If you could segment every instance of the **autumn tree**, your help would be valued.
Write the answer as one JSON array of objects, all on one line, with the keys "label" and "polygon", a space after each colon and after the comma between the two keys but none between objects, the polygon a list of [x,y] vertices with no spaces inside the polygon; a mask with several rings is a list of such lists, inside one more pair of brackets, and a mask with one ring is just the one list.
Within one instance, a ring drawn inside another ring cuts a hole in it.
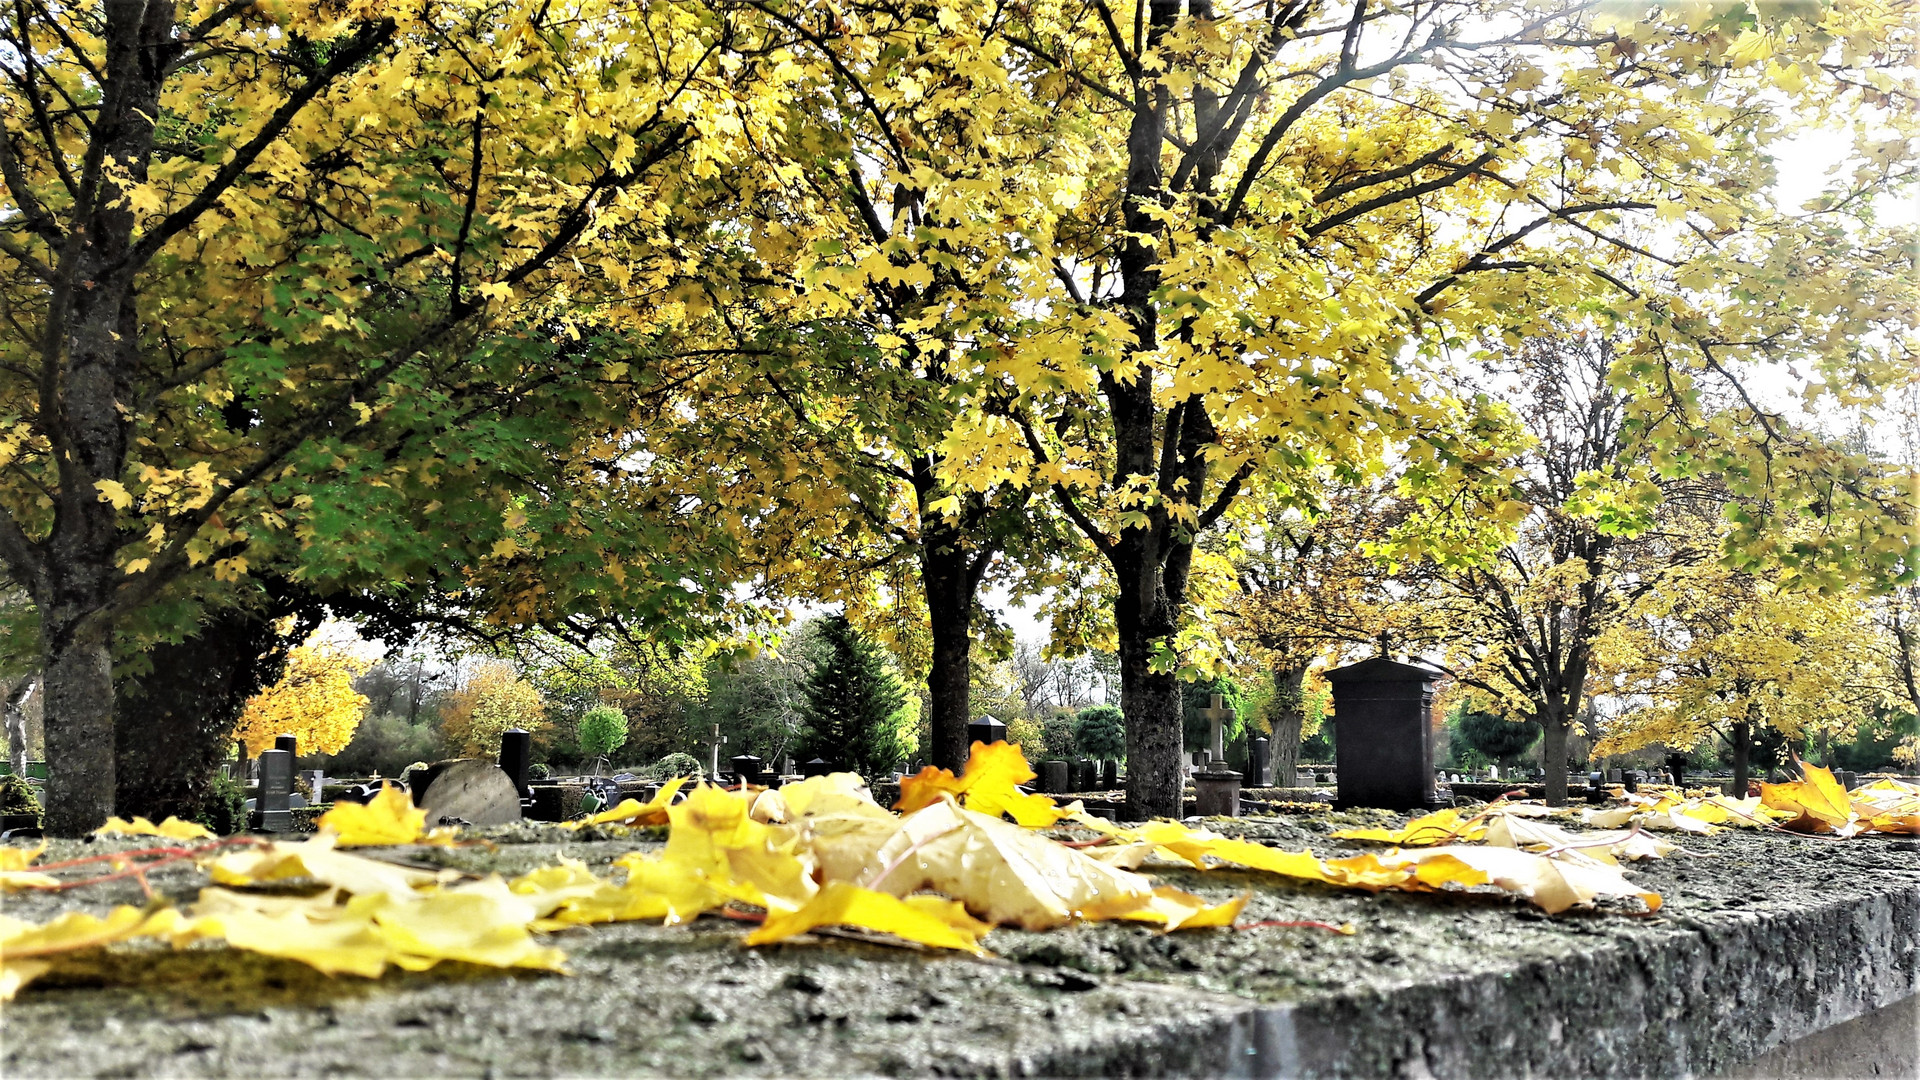
[{"label": "autumn tree", "polygon": [[[0,276],[8,325],[0,350],[0,557],[36,607],[47,697],[49,832],[79,836],[113,810],[111,649],[118,625],[149,604],[243,577],[251,567],[294,551],[317,579],[339,571],[392,581],[420,563],[444,577],[446,550],[511,559],[526,530],[493,492],[458,493],[478,462],[515,476],[520,457],[542,444],[486,419],[518,406],[524,423],[590,415],[595,391],[619,398],[650,380],[572,348],[588,319],[631,330],[686,314],[660,297],[671,288],[686,215],[711,222],[695,192],[745,142],[765,69],[728,58],[737,26],[670,5],[431,2],[341,8],[335,4],[110,3],[16,6],[1,25]],[[641,607],[687,601],[677,575],[637,575],[628,589]],[[582,591],[548,567],[560,590],[518,588],[515,602],[540,615]],[[660,531],[607,529],[599,535],[646,544]],[[417,539],[418,523],[442,526],[431,542]],[[610,590],[604,557],[592,587]]]},{"label": "autumn tree", "polygon": [[299,754],[333,755],[348,746],[365,713],[369,700],[353,688],[353,681],[370,663],[340,648],[323,643],[309,643],[292,649],[283,674],[268,688],[248,699],[234,728],[234,738],[244,743],[250,756],[274,748],[275,739],[283,733],[296,736]]},{"label": "autumn tree", "polygon": [[1645,592],[1598,646],[1599,658],[1611,692],[1637,705],[1608,726],[1595,750],[1615,754],[1657,742],[1688,749],[1717,734],[1725,739],[1730,751],[1736,794],[1746,792],[1756,737],[1767,730],[1795,744],[1817,731],[1846,738],[1875,718],[1900,692],[1896,674],[1885,664],[1870,606],[1856,593],[1782,588],[1777,580],[1710,562],[1669,577],[1660,590]]},{"label": "autumn tree", "polygon": [[[1458,404],[1434,391],[1428,359],[1486,329],[1521,334],[1584,304],[1636,329],[1631,375],[1651,434],[1668,444],[1677,468],[1735,470],[1755,486],[1813,492],[1827,475],[1844,478],[1834,513],[1865,525],[1870,550],[1899,495],[1881,479],[1745,410],[1706,423],[1692,392],[1741,361],[1798,355],[1851,386],[1899,379],[1910,313],[1901,245],[1872,226],[1871,194],[1906,182],[1905,131],[1867,136],[1859,150],[1861,198],[1836,195],[1822,219],[1790,217],[1767,204],[1768,148],[1790,131],[1770,102],[1783,84],[1797,94],[1796,118],[1814,124],[1890,92],[1912,43],[1896,12],[1865,2],[1804,9],[1655,8],[1620,19],[1581,4],[1527,5],[1455,0],[1396,5],[1151,0],[1130,4],[933,5],[924,24],[967,28],[957,47],[980,57],[931,92],[964,95],[979,69],[1006,64],[1020,74],[1005,90],[1048,105],[1017,134],[1044,148],[1058,212],[1020,233],[1028,263],[979,361],[999,392],[978,391],[944,458],[951,483],[982,491],[1009,472],[1045,489],[1107,563],[1115,589],[1133,814],[1178,812],[1180,638],[1188,616],[1195,545],[1266,472],[1306,458],[1353,464],[1390,452],[1414,481],[1435,482],[1479,467],[1474,450],[1442,437]],[[999,175],[956,178],[901,169],[888,181],[955,192],[998,187]],[[1855,541],[1835,539],[1817,558],[1840,567]],[[1770,518],[1738,539],[1760,545]]]},{"label": "autumn tree", "polygon": [[517,728],[538,734],[546,728],[546,705],[536,687],[520,677],[511,665],[495,661],[484,663],[445,698],[441,705],[442,730],[446,743],[464,756],[490,758],[497,756],[505,731]]}]

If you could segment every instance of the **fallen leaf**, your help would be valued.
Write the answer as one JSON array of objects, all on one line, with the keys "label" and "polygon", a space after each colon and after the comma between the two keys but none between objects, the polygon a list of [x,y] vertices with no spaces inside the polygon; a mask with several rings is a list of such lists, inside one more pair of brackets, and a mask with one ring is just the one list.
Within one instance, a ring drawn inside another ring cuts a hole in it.
[{"label": "fallen leaf", "polygon": [[1489,884],[1529,900],[1551,915],[1600,898],[1638,898],[1652,911],[1661,907],[1661,897],[1628,882],[1619,868],[1587,860],[1554,859],[1510,848],[1462,846],[1449,846],[1415,851],[1396,851],[1380,856],[1381,863],[1390,867],[1411,866],[1419,883],[1434,889],[1451,883],[1466,887]]},{"label": "fallen leaf", "polygon": [[130,821],[115,817],[109,817],[104,825],[95,830],[95,835],[122,835],[153,836],[180,839],[216,839],[216,834],[198,823],[183,821],[176,816],[170,816],[157,826],[146,818],[137,816]]},{"label": "fallen leaf", "polygon": [[30,865],[46,850],[47,845],[44,841],[34,848],[0,847],[0,889],[11,891],[20,889],[54,887],[60,884],[59,880],[50,875],[29,870]]},{"label": "fallen leaf", "polygon": [[211,879],[218,885],[239,886],[306,877],[360,896],[387,893],[404,896],[418,889],[458,877],[455,871],[423,871],[334,850],[335,836],[324,832],[304,842],[274,842],[216,857],[207,865]]},{"label": "fallen leaf", "polygon": [[1634,860],[1663,857],[1674,849],[1673,845],[1638,830],[1575,833],[1548,823],[1493,813],[1489,818],[1485,841],[1490,846],[1512,848],[1540,854],[1575,856],[1614,866],[1619,858]]},{"label": "fallen leaf", "polygon": [[663,784],[653,797],[644,804],[633,798],[623,799],[617,806],[585,819],[563,823],[564,827],[575,830],[593,825],[620,823],[632,825],[665,825],[669,819],[667,813],[674,797],[687,781],[687,778],[675,778]]},{"label": "fallen leaf", "polygon": [[1046,828],[1074,815],[1074,808],[1061,808],[1048,796],[1018,792],[1017,786],[1036,778],[1018,744],[1002,742],[989,744],[974,742],[962,775],[956,779],[950,771],[928,766],[918,774],[901,780],[901,795],[894,808],[907,814],[935,804],[943,794],[961,798],[964,809],[997,817],[1004,813],[1023,827]]},{"label": "fallen leaf", "polygon": [[1331,834],[1334,839],[1364,840],[1400,846],[1429,846],[1457,841],[1471,841],[1480,839],[1486,832],[1485,824],[1475,819],[1462,820],[1457,809],[1444,809],[1412,819],[1405,827],[1397,830],[1381,829],[1363,829],[1345,830]]},{"label": "fallen leaf", "polygon": [[907,816],[874,855],[872,871],[862,885],[902,897],[926,888],[962,902],[971,913],[996,925],[1012,923],[1033,931],[1061,925],[1075,918],[1111,918],[1146,905],[1154,892],[1151,883],[1140,875],[1108,865],[1070,848],[989,815],[960,808],[950,797]]},{"label": "fallen leaf", "polygon": [[54,958],[137,937],[167,934],[178,924],[179,912],[167,907],[152,912],[122,904],[103,918],[84,912],[66,912],[42,926],[0,915],[0,1001],[11,1000],[19,990],[52,967]]},{"label": "fallen leaf", "polygon": [[983,956],[990,955],[977,942],[990,926],[973,920],[955,901],[924,898],[957,909],[948,914],[932,904],[914,902],[922,897],[900,898],[843,881],[829,882],[803,906],[792,911],[770,912],[762,925],[746,937],[745,944],[755,946],[777,942],[825,926],[847,926],[880,932],[923,945],[964,951]]},{"label": "fallen leaf", "polygon": [[1244,892],[1230,900],[1211,906],[1202,898],[1170,886],[1158,886],[1147,905],[1118,916],[1119,919],[1163,924],[1165,932],[1211,927],[1231,927],[1251,898],[1252,892]]},{"label": "fallen leaf", "polygon": [[379,792],[365,804],[339,801],[318,820],[317,829],[336,833],[340,846],[374,846],[418,843],[426,834],[426,809],[414,806],[409,794],[398,785],[383,783]]}]

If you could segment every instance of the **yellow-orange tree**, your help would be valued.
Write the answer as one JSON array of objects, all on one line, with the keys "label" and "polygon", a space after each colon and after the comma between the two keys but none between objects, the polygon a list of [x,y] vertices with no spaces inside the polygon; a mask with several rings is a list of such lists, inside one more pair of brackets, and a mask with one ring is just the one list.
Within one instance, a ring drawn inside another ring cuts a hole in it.
[{"label": "yellow-orange tree", "polygon": [[443,733],[448,743],[469,757],[492,757],[498,754],[502,735],[509,729],[518,728],[536,733],[546,729],[545,705],[537,688],[519,677],[510,665],[496,662],[485,664],[448,696],[442,705]]},{"label": "yellow-orange tree", "polygon": [[[319,578],[464,580],[448,563],[497,559],[475,575],[507,598],[502,617],[563,614],[575,595],[601,605],[616,591],[643,615],[722,597],[705,572],[728,547],[658,520],[705,489],[632,498],[621,523],[595,521],[611,505],[583,499],[525,510],[481,480],[535,475],[545,490],[620,469],[572,438],[571,425],[631,428],[629,404],[662,391],[645,349],[610,358],[586,347],[595,323],[633,333],[692,318],[671,291],[708,212],[699,193],[778,110],[773,64],[741,63],[734,25],[675,4],[466,0],[246,3],[107,0],[98,4],[14,4],[0,22],[0,280],[7,316],[0,352],[0,556],[36,607],[47,690],[48,830],[78,836],[111,812],[114,784],[109,646],[117,625],[151,602],[243,580],[251,563],[282,559]],[[604,536],[613,550],[535,568],[514,560],[533,536],[574,537]],[[658,568],[621,579],[628,561]]]},{"label": "yellow-orange tree", "polygon": [[274,684],[247,700],[235,728],[234,738],[245,743],[250,756],[272,748],[278,735],[291,734],[297,738],[299,754],[335,754],[347,746],[363,717],[369,700],[353,688],[353,679],[365,670],[369,663],[344,650],[324,644],[306,644],[291,650],[283,674]]},{"label": "yellow-orange tree", "polygon": [[[1872,225],[1874,199],[1911,179],[1906,112],[1863,134],[1854,173],[1816,214],[1770,205],[1771,149],[1793,131],[1777,95],[1793,94],[1792,120],[1810,123],[1899,100],[1913,39],[1901,5],[1849,1],[1810,10],[1707,3],[1602,16],[1590,4],[1459,0],[1407,3],[1042,2],[1017,5],[942,3],[915,10],[921,38],[938,38],[958,56],[938,82],[856,87],[850,108],[892,92],[950,100],[947,122],[980,146],[1029,146],[1045,164],[1044,199],[1024,199],[1022,180],[969,157],[947,168],[879,159],[865,166],[889,189],[921,190],[928,205],[1009,188],[1022,214],[979,227],[1019,241],[1019,268],[1002,279],[1004,302],[971,324],[970,412],[942,447],[948,482],[978,492],[1009,477],[1045,487],[1109,565],[1114,584],[1133,811],[1173,814],[1179,803],[1179,653],[1197,536],[1221,522],[1250,483],[1308,460],[1354,463],[1391,450],[1416,487],[1474,467],[1470,454],[1427,432],[1451,430],[1455,406],[1431,391],[1421,361],[1481,332],[1523,334],[1572,309],[1603,311],[1632,336],[1621,374],[1637,391],[1636,419],[1667,469],[1725,471],[1768,508],[1818,493],[1835,528],[1800,558],[1809,572],[1906,574],[1912,545],[1894,526],[1899,488],[1750,406],[1706,414],[1700,395],[1746,360],[1801,359],[1838,401],[1906,376],[1912,304],[1905,246]],[[872,17],[858,7],[808,14],[819,39],[860,49]],[[977,240],[964,218],[912,220],[927,256]],[[825,256],[841,273],[928,275],[878,253],[856,266]],[[1732,538],[1749,551],[1763,546],[1772,522],[1763,512]],[[1005,96],[1045,104],[1038,114],[998,107]],[[1494,515],[1495,529],[1526,511],[1517,502]]]}]

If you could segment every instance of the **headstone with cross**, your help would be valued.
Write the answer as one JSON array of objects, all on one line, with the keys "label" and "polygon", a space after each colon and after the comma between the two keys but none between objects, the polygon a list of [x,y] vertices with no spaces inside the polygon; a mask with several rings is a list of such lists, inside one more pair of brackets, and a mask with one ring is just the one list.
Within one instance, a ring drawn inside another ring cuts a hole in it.
[{"label": "headstone with cross", "polygon": [[1223,696],[1215,693],[1211,698],[1210,707],[1197,711],[1199,716],[1207,720],[1210,726],[1208,752],[1210,764],[1224,765],[1224,724],[1234,718],[1235,712],[1225,705]]},{"label": "headstone with cross", "polygon": [[715,783],[720,773],[720,750],[729,740],[721,733],[719,724],[715,723],[712,728],[710,748],[711,752],[711,768],[707,778]]}]

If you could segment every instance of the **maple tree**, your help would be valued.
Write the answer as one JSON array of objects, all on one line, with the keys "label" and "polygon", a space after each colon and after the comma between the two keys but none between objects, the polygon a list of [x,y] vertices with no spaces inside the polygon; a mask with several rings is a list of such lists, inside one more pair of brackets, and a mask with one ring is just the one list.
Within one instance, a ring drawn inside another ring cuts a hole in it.
[{"label": "maple tree", "polygon": [[[1693,388],[1740,358],[1801,353],[1842,382],[1855,371],[1869,387],[1898,379],[1906,316],[1896,244],[1879,238],[1861,204],[1834,200],[1825,219],[1790,217],[1765,203],[1766,147],[1788,130],[1765,100],[1783,82],[1818,103],[1808,122],[1889,91],[1911,41],[1895,13],[1868,3],[1755,15],[1729,6],[1650,12],[1641,20],[1596,17],[1585,5],[1168,3],[942,4],[912,14],[858,7],[803,23],[815,37],[851,51],[872,50],[883,31],[907,51],[937,36],[952,61],[942,80],[864,86],[846,105],[860,111],[886,95],[929,98],[971,142],[941,163],[878,156],[870,168],[927,209],[898,250],[958,252],[956,274],[982,266],[976,247],[1018,244],[1000,303],[967,322],[975,380],[951,388],[970,408],[944,444],[940,466],[959,499],[1013,480],[1043,487],[1106,562],[1114,588],[1134,812],[1175,813],[1179,787],[1178,646],[1188,610],[1196,536],[1219,524],[1262,471],[1314,460],[1358,463],[1391,447],[1416,487],[1477,467],[1476,451],[1430,434],[1455,430],[1456,404],[1429,389],[1418,360],[1483,329],[1519,331],[1549,312],[1590,304],[1636,330],[1630,371],[1647,399],[1645,422],[1680,468],[1773,462],[1752,484],[1782,488],[1837,472],[1849,481],[1833,509],[1863,529],[1807,557],[1837,574],[1855,552],[1886,568],[1904,557],[1883,526],[1898,489],[1803,439],[1750,440],[1750,412],[1703,423]],[[849,267],[834,249],[820,254],[818,272],[925,283],[937,258],[895,264],[882,250]],[[1862,147],[1860,184],[1870,192],[1906,181],[1901,132]],[[1016,138],[1046,153],[1004,165]],[[1681,225],[1651,250],[1645,237],[1662,221]],[[938,345],[895,332],[907,351]],[[1765,515],[1741,539],[1759,543]]]},{"label": "maple tree", "polygon": [[616,589],[619,563],[645,550],[689,572],[634,575],[620,598],[653,613],[707,602],[688,588],[725,548],[654,527],[605,529],[612,551],[584,585],[551,562],[538,589],[513,557],[536,532],[577,536],[594,507],[563,501],[524,521],[486,479],[517,475],[530,458],[560,477],[597,471],[585,452],[548,469],[543,447],[577,448],[573,422],[628,414],[636,400],[661,391],[641,356],[629,362],[582,348],[591,320],[631,330],[685,313],[668,302],[687,220],[709,221],[697,192],[744,143],[773,84],[728,50],[738,27],[673,5],[448,2],[250,5],[201,0],[184,4],[18,5],[4,22],[4,225],[0,225],[0,272],[10,321],[1,378],[0,558],[37,607],[48,698],[49,830],[75,836],[105,818],[113,796],[109,654],[116,624],[159,597],[240,579],[254,565],[294,551],[314,578],[446,579],[450,553],[503,562],[480,580],[522,585],[503,607],[527,615],[560,612],[586,588]]},{"label": "maple tree", "polygon": [[1696,745],[1715,732],[1725,735],[1731,750],[1735,794],[1745,794],[1751,773],[1750,752],[1756,732],[1769,727],[1795,743],[1817,730],[1847,735],[1896,697],[1898,685],[1878,644],[1879,631],[1868,604],[1856,593],[1782,588],[1777,580],[1710,562],[1667,577],[1660,589],[1643,594],[1597,647],[1609,691],[1643,703],[1609,725],[1595,751],[1613,754],[1657,742],[1684,748]]},{"label": "maple tree", "polygon": [[247,699],[233,731],[233,738],[245,743],[250,756],[272,748],[278,734],[294,734],[300,754],[336,754],[349,744],[364,715],[369,700],[353,688],[353,679],[367,668],[370,662],[340,648],[322,643],[310,643],[291,649],[283,674],[270,686]]}]

